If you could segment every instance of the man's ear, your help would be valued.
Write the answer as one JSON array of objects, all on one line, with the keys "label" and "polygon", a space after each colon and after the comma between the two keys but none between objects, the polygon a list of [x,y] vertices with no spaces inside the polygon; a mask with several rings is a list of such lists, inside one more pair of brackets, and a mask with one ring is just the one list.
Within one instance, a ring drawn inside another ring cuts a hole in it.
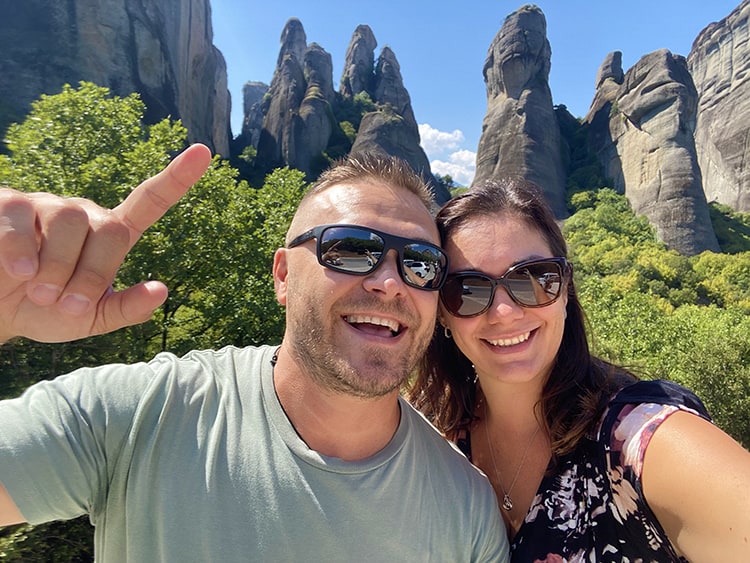
[{"label": "man's ear", "polygon": [[287,291],[288,287],[287,278],[288,274],[287,253],[287,248],[278,248],[274,254],[273,271],[274,286],[277,300],[282,306],[286,306],[287,302]]}]

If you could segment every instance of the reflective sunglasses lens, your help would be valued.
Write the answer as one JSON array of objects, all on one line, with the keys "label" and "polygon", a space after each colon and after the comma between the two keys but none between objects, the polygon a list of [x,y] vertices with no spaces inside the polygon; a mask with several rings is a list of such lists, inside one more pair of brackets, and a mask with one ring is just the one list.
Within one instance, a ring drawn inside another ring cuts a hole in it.
[{"label": "reflective sunglasses lens", "polygon": [[404,247],[402,269],[405,282],[415,287],[429,289],[437,286],[441,283],[444,276],[445,264],[444,256],[434,247],[420,244],[409,244]]},{"label": "reflective sunglasses lens", "polygon": [[509,273],[505,278],[505,286],[514,299],[520,304],[533,307],[546,305],[558,298],[564,282],[561,267],[555,262],[539,262],[526,265]]},{"label": "reflective sunglasses lens", "polygon": [[441,291],[441,297],[445,306],[449,312],[458,316],[472,316],[482,313],[491,303],[493,295],[493,284],[490,279],[476,276],[458,276],[460,277],[449,278],[445,283]]},{"label": "reflective sunglasses lens", "polygon": [[326,266],[334,270],[362,274],[372,271],[380,260],[384,246],[382,238],[368,230],[364,229],[348,227],[332,227],[325,230],[321,235],[319,243],[320,261]]}]

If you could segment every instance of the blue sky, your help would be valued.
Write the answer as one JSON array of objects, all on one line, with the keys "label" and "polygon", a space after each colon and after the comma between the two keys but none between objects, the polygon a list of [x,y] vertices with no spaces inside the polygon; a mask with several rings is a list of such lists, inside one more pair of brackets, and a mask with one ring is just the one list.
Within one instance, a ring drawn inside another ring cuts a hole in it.
[{"label": "blue sky", "polygon": [[[334,86],[338,88],[346,49],[357,25],[369,24],[377,40],[376,57],[386,44],[395,52],[420,130],[423,144],[436,174],[448,174],[464,185],[470,183],[487,100],[481,70],[489,47],[507,15],[522,6],[524,2],[476,0],[451,1],[403,0],[373,0],[365,3],[348,0],[212,0],[214,42],[226,59],[232,104],[232,129],[235,136],[240,132],[242,117],[242,85],[250,80],[270,83],[275,67],[281,32],[290,16],[301,20],[309,43],[316,42],[332,55]],[[584,116],[593,97],[595,76],[603,59],[610,51],[621,50],[625,72],[642,56],[663,47],[686,57],[697,34],[710,23],[722,19],[741,3],[737,0],[630,0],[616,3],[606,0],[540,0],[535,3],[544,12],[547,22],[547,34],[552,50],[550,84],[554,104],[564,104],[574,116]]]}]

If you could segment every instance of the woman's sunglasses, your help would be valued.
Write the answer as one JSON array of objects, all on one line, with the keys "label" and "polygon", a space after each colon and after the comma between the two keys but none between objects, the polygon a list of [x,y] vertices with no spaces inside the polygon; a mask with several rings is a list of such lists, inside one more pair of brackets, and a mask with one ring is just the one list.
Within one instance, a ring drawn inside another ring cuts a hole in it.
[{"label": "woman's sunglasses", "polygon": [[524,261],[513,266],[497,280],[481,272],[471,271],[460,271],[448,275],[441,291],[441,301],[449,313],[457,317],[471,317],[481,315],[489,309],[493,302],[496,288],[502,286],[514,302],[523,307],[532,308],[547,306],[558,299],[572,271],[571,266],[564,257],[549,258]]},{"label": "woman's sunglasses", "polygon": [[394,249],[398,252],[398,268],[400,276],[407,285],[418,289],[434,291],[440,289],[446,279],[448,259],[443,250],[431,243],[396,236],[366,227],[354,225],[322,225],[306,231],[291,241],[287,247],[292,248],[300,245],[314,238],[317,240],[316,253],[318,261],[322,266],[338,272],[361,276],[368,275],[379,267],[389,250]]}]

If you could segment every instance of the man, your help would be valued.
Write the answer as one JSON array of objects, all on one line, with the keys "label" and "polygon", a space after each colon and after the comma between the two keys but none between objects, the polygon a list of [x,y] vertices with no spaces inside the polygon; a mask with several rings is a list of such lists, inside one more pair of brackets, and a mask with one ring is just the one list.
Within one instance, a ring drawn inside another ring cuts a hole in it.
[{"label": "man", "polygon": [[[434,328],[438,289],[447,267],[422,182],[399,161],[363,158],[328,171],[303,199],[290,227],[286,245],[274,255],[273,275],[277,297],[288,313],[282,346],[194,352],[181,359],[164,353],[148,363],[84,369],[31,388],[21,397],[0,404],[0,524],[70,518],[87,512],[95,525],[96,556],[102,560],[143,561],[265,560],[270,561],[507,561],[507,540],[489,483],[399,396],[399,389],[425,348]],[[0,191],[0,337],[58,341],[99,334],[145,320],[167,297],[164,286],[151,281],[117,293],[108,289],[120,263],[142,232],[168,209],[205,170],[211,157],[206,147],[193,145],[161,173],[143,184],[111,212],[84,201]],[[430,281],[417,276],[406,263],[427,261],[437,273]]]}]

